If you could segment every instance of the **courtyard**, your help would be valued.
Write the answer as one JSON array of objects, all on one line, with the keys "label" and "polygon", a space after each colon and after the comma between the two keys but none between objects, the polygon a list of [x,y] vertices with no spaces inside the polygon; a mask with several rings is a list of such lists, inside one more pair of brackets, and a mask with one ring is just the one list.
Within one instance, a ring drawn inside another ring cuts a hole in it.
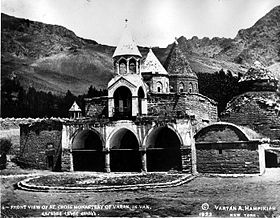
[{"label": "courtyard", "polygon": [[175,216],[179,217],[192,216],[218,216],[269,217],[280,217],[280,168],[267,168],[265,174],[261,176],[228,177],[210,176],[199,176],[181,186],[164,188],[136,189],[138,190],[120,191],[92,192],[85,191],[67,192],[34,192],[21,190],[16,187],[17,182],[43,172],[33,172],[29,174],[2,176],[1,183],[2,215],[11,217],[43,217],[55,217],[76,216],[80,217],[97,216],[101,216],[105,217],[112,216],[133,216],[150,217]]}]

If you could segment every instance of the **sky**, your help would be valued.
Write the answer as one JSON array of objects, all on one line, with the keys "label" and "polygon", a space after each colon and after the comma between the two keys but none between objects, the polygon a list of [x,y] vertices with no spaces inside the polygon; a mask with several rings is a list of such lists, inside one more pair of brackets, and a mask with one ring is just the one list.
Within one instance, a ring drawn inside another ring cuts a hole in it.
[{"label": "sky", "polygon": [[10,15],[51,24],[61,25],[75,32],[77,36],[94,40],[102,44],[117,46],[125,24],[125,19],[128,19],[128,25],[137,44],[141,46],[154,46],[165,47],[169,44],[173,43],[176,37],[184,36],[189,39],[194,36],[201,38],[206,37],[219,37],[234,38],[239,30],[250,27],[273,8],[280,4],[280,0],[1,0],[1,12]]}]

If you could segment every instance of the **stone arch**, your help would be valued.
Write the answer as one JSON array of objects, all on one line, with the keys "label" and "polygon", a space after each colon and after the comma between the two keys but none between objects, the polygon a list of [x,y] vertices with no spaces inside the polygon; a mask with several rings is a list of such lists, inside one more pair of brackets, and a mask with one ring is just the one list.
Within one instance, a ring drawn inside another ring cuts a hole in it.
[{"label": "stone arch", "polygon": [[225,122],[218,122],[220,123],[215,123],[205,127],[201,129],[196,133],[194,137],[197,143],[202,141],[206,142],[229,141],[249,141],[250,139],[248,135],[244,131],[242,128],[234,124]]},{"label": "stone arch", "polygon": [[130,58],[128,63],[129,65],[129,72],[133,74],[135,74],[137,71],[136,67],[137,63],[136,65],[137,61],[136,59],[132,57],[133,58]]},{"label": "stone arch", "polygon": [[128,87],[124,86],[120,86],[115,90],[113,95],[114,101],[114,116],[118,118],[128,118],[132,116],[132,93],[130,89]]},{"label": "stone arch", "polygon": [[103,155],[104,142],[103,138],[100,133],[93,129],[85,129],[87,130],[82,130],[77,132],[74,136],[72,140],[72,147],[73,165],[74,171],[103,171],[104,169],[104,153]]},{"label": "stone arch", "polygon": [[184,86],[183,82],[180,82],[179,85],[179,90],[180,94],[182,92],[184,92]]},{"label": "stone arch", "polygon": [[147,171],[157,171],[182,170],[182,166],[181,151],[180,149],[183,143],[181,138],[179,134],[172,127],[168,126],[158,126],[160,127],[155,127],[150,130],[146,136],[143,143],[143,147],[145,147],[147,152]]},{"label": "stone arch", "polygon": [[163,87],[162,83],[158,81],[156,84],[156,88],[158,93],[162,93],[163,89]]},{"label": "stone arch", "polygon": [[189,93],[191,93],[195,90],[194,89],[192,82],[189,82]]},{"label": "stone arch", "polygon": [[122,58],[118,60],[119,72],[119,74],[124,75],[128,73],[127,70],[127,60],[124,58]]},{"label": "stone arch", "polygon": [[110,137],[108,139],[108,145],[110,149],[110,153],[111,171],[120,172],[139,172],[141,169],[141,156],[139,151],[140,143],[138,138],[134,131],[124,127],[121,127],[111,133]]}]

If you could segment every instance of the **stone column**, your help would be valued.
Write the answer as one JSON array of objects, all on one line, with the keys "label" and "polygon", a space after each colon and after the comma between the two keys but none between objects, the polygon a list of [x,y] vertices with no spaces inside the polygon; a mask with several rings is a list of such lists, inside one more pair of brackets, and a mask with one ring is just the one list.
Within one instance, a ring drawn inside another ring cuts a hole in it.
[{"label": "stone column", "polygon": [[105,151],[105,172],[110,173],[111,172],[110,167],[110,151],[111,150],[107,149]]},{"label": "stone column", "polygon": [[141,168],[142,172],[147,172],[147,153],[145,148],[144,148],[140,151],[141,153],[142,170]]},{"label": "stone column", "polygon": [[138,67],[139,69],[138,59],[136,62],[136,74],[139,74],[139,70]]},{"label": "stone column", "polygon": [[129,60],[127,58],[127,75],[129,72]]}]

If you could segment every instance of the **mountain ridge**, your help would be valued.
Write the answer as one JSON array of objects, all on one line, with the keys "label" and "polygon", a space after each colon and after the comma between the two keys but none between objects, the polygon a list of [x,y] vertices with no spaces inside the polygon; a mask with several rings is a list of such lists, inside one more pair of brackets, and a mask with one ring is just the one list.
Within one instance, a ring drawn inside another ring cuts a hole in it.
[{"label": "mountain ridge", "polygon": [[[40,22],[14,17],[1,13],[1,46],[2,44],[1,59],[2,65],[1,72],[2,78],[15,78],[19,80],[25,89],[31,86],[35,87],[37,90],[50,91],[56,94],[63,94],[68,90],[77,95],[85,93],[90,85],[92,85],[99,89],[106,88],[109,80],[114,76],[112,58],[115,47],[99,44],[95,41],[90,39],[84,39],[78,36],[72,31],[64,27],[56,25],[46,24]],[[197,73],[202,72],[213,73],[221,69],[228,70],[234,75],[245,72],[250,65],[256,60],[263,62],[266,66],[276,64],[280,61],[280,6],[277,6],[255,23],[252,27],[239,31],[234,39],[214,37],[211,39],[205,37],[201,39],[195,36],[190,39],[186,39],[183,35],[178,40],[179,46],[188,58],[191,68]],[[172,43],[165,48],[154,47],[153,51],[163,65],[170,51]],[[148,51],[148,47],[138,47],[144,58]]]}]

